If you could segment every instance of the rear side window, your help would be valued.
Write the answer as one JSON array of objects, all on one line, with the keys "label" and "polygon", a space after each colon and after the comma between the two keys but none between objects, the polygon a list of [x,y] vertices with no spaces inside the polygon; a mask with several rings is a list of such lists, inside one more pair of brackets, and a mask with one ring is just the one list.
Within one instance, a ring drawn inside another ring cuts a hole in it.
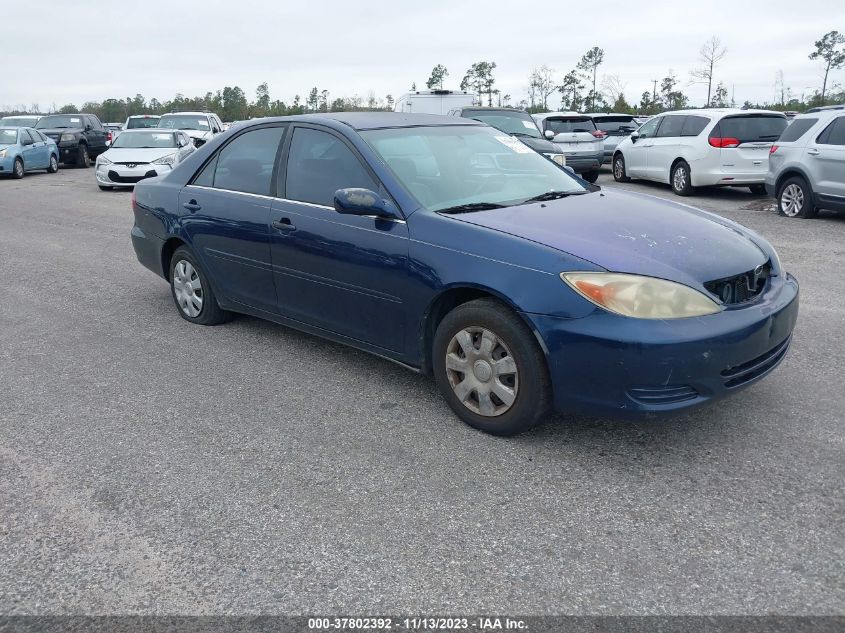
[{"label": "rear side window", "polygon": [[333,206],[334,194],[338,189],[349,188],[363,188],[378,191],[379,187],[357,157],[340,139],[329,133],[309,128],[297,128],[294,133],[289,150],[286,175],[285,195],[287,199],[328,206]]},{"label": "rear side window", "polygon": [[710,134],[711,138],[736,139],[739,144],[750,142],[769,142],[777,140],[787,126],[786,117],[766,115],[756,115],[752,114],[724,117]]},{"label": "rear side window", "polygon": [[818,138],[816,142],[820,144],[844,146],[845,144],[845,116],[839,117],[829,124]]},{"label": "rear side window", "polygon": [[550,129],[556,134],[567,132],[587,132],[591,133],[597,129],[595,124],[592,119],[586,118],[581,119],[545,119],[545,129]]},{"label": "rear side window", "polygon": [[203,186],[212,186],[217,189],[262,195],[271,195],[271,182],[277,153],[286,128],[282,126],[253,130],[240,135],[224,147],[213,161],[206,166],[193,184]]},{"label": "rear side window", "polygon": [[706,127],[711,120],[706,117],[690,115],[685,117],[685,122],[680,136],[689,137],[694,137],[699,135]]},{"label": "rear side window", "polygon": [[807,118],[805,119],[795,119],[792,123],[787,126],[777,141],[781,142],[793,142],[799,139],[811,128],[817,123],[818,119],[816,118]]},{"label": "rear side window", "polygon": [[657,132],[656,137],[680,137],[687,116],[665,116]]}]

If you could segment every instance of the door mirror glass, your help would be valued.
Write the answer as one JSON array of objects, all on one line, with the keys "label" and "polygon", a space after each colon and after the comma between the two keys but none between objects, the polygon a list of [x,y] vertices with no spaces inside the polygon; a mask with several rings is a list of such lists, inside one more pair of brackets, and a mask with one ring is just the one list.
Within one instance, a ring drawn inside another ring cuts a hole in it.
[{"label": "door mirror glass", "polygon": [[343,214],[369,216],[373,215],[385,218],[398,218],[399,214],[392,202],[383,198],[372,190],[361,188],[347,188],[337,190],[334,195],[334,207],[337,212]]},{"label": "door mirror glass", "polygon": [[22,145],[25,146],[32,145],[35,143],[34,142],[31,138],[27,138],[25,136],[22,140]]},{"label": "door mirror glass", "polygon": [[551,130],[547,129],[544,133],[545,138],[550,140],[554,138],[555,137],[555,133]]}]

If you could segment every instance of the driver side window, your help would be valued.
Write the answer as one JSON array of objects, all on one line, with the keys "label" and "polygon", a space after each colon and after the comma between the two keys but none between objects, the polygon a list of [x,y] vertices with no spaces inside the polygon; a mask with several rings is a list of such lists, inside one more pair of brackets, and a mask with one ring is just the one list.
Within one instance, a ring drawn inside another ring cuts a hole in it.
[{"label": "driver side window", "polygon": [[655,136],[658,127],[662,121],[662,117],[658,118],[655,118],[647,122],[641,127],[637,131],[640,138],[650,138]]}]

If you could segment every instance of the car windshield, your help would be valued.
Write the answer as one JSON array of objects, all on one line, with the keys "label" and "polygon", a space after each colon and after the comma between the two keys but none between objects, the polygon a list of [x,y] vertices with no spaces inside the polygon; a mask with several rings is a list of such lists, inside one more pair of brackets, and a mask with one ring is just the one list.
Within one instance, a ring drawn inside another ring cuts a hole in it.
[{"label": "car windshield", "polygon": [[126,127],[126,129],[141,129],[158,127],[160,117],[142,117],[140,118],[130,118]]},{"label": "car windshield", "polygon": [[75,115],[51,115],[40,118],[36,125],[36,129],[50,129],[73,128],[81,128],[83,125],[81,116]]},{"label": "car windshield", "polygon": [[177,147],[176,136],[173,132],[155,131],[140,131],[138,132],[126,132],[122,133],[116,138],[112,144],[112,148],[173,148]]},{"label": "car windshield", "polygon": [[40,117],[29,117],[11,116],[0,119],[0,126],[15,127],[34,127]]},{"label": "car windshield", "polygon": [[640,126],[629,116],[627,117],[603,117],[595,119],[594,122],[598,129],[608,133],[608,135],[627,135],[634,131]]},{"label": "car windshield", "polygon": [[423,206],[434,211],[475,204],[506,205],[520,204],[539,195],[556,192],[562,195],[585,193],[587,189],[573,176],[516,139],[490,127],[468,126],[412,127],[362,131],[361,135],[387,164],[396,176]]},{"label": "car windshield", "polygon": [[17,141],[17,129],[0,129],[0,144],[15,144]]},{"label": "car windshield", "polygon": [[158,127],[171,129],[194,130],[208,131],[210,128],[207,117],[200,115],[163,115],[158,123]]},{"label": "car windshield", "polygon": [[520,136],[529,136],[533,138],[541,138],[541,135],[536,125],[531,117],[528,113],[516,111],[487,111],[479,109],[480,110],[464,110],[461,116],[482,122],[509,134]]},{"label": "car windshield", "polygon": [[546,122],[547,129],[551,129],[556,134],[567,132],[587,132],[591,133],[596,130],[596,126],[592,119],[586,118],[568,118],[570,119],[548,118]]}]

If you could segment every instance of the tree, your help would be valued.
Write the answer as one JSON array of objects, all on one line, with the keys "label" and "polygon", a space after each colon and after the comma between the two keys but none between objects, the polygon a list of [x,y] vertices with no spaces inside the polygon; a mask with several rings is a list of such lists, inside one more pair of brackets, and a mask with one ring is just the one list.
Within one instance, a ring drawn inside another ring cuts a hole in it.
[{"label": "tree", "polygon": [[385,98],[386,105],[388,110],[393,111],[395,103],[394,98],[391,94],[387,94]]},{"label": "tree", "polygon": [[715,107],[729,107],[728,98],[728,92],[722,81],[720,81],[716,88],[714,92],[712,105]]},{"label": "tree", "polygon": [[256,99],[253,110],[255,116],[260,117],[268,116],[270,111],[270,97],[268,85],[266,82],[259,85],[256,90]]},{"label": "tree", "polygon": [[492,106],[493,87],[495,83],[493,72],[497,66],[496,62],[479,61],[473,64],[467,71],[460,85],[461,90],[466,90],[471,87],[480,97],[483,93],[488,95],[488,106]]},{"label": "tree", "polygon": [[416,84],[417,83],[413,82],[411,87],[411,91],[416,91],[417,89]]},{"label": "tree", "polygon": [[308,107],[310,108],[312,112],[316,112],[318,108],[319,102],[319,92],[317,87],[313,87],[310,92],[306,102]]},{"label": "tree", "polygon": [[572,70],[564,76],[562,83],[558,88],[562,95],[561,108],[565,110],[577,111],[580,107],[581,101],[581,91],[585,87],[577,70]]},{"label": "tree", "polygon": [[319,108],[321,112],[327,112],[329,107],[329,97],[330,95],[329,91],[325,89],[321,91]]},{"label": "tree", "polygon": [[714,35],[703,44],[699,52],[699,58],[703,65],[702,67],[694,70],[690,73],[694,83],[706,83],[708,87],[705,107],[710,106],[714,69],[717,63],[723,59],[727,51],[726,48],[722,47],[720,39]]},{"label": "tree", "polygon": [[74,104],[66,104],[60,108],[59,113],[64,114],[74,114],[80,112]]},{"label": "tree", "polygon": [[554,80],[554,70],[543,64],[539,69],[535,68],[529,76],[529,95],[531,96],[532,106],[540,105],[543,111],[548,111],[548,97],[558,90],[558,86]]},{"label": "tree", "polygon": [[429,89],[437,88],[442,89],[444,80],[449,74],[447,68],[440,63],[433,68],[430,78],[427,80],[426,84]]},{"label": "tree", "polygon": [[622,81],[619,75],[605,75],[602,79],[602,89],[608,96],[611,102],[615,103],[619,101],[625,101],[624,96],[624,92],[627,84]]},{"label": "tree", "polygon": [[603,63],[604,55],[604,50],[596,46],[587,51],[582,57],[577,65],[577,69],[583,72],[587,79],[591,79],[592,87],[585,104],[589,111],[595,111],[597,93],[596,89],[597,75],[597,69]]},{"label": "tree", "polygon": [[661,81],[660,94],[663,107],[667,110],[677,110],[684,109],[688,104],[688,99],[681,91],[675,90],[678,80],[670,68],[666,77]]},{"label": "tree", "polygon": [[834,30],[825,34],[822,39],[815,42],[816,50],[809,55],[809,59],[813,60],[822,59],[824,70],[824,76],[821,94],[821,104],[824,105],[829,71],[841,68],[845,65],[845,47],[841,48],[845,43],[845,35],[840,34],[838,31]]}]

